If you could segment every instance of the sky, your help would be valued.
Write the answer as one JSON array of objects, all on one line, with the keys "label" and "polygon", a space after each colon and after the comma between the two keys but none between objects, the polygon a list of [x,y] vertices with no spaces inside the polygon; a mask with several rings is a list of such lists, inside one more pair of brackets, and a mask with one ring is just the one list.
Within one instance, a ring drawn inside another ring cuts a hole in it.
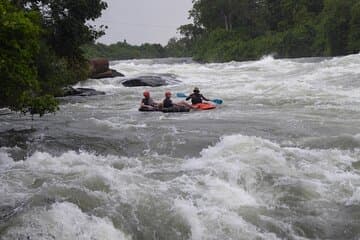
[{"label": "sky", "polygon": [[178,37],[177,28],[185,24],[192,23],[188,18],[188,12],[192,7],[192,0],[103,0],[108,3],[108,8],[103,11],[102,17],[96,20],[94,24],[98,26],[102,25],[107,25],[106,35],[97,40],[97,42],[108,44],[126,40],[127,43],[134,45],[140,45],[143,43],[159,43],[165,46],[171,37]]}]

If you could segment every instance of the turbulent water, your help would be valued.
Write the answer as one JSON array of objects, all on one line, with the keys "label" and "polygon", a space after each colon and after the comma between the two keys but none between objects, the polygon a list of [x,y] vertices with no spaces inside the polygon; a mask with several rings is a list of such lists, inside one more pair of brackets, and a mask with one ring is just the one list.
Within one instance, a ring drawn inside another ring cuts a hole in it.
[{"label": "turbulent water", "polygon": [[[128,76],[159,74],[181,80],[180,84],[154,88],[140,87],[128,88],[121,86],[121,78],[86,81],[77,85],[107,92],[105,96],[61,98],[60,112],[30,121],[31,117],[10,113],[5,109],[0,110],[0,239],[172,239],[195,239],[360,239],[360,54],[334,58],[274,59],[269,56],[257,61],[216,64],[199,64],[186,59],[112,61],[112,67]],[[154,99],[161,100],[165,91],[189,93],[196,85],[207,98],[221,98],[224,102],[214,110],[184,113],[138,112],[143,90],[150,90]]]}]

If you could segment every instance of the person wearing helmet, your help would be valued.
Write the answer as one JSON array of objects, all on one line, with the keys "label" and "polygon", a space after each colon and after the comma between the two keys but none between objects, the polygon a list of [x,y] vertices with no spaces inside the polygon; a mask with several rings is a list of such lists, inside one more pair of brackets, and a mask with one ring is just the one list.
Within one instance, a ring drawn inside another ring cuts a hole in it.
[{"label": "person wearing helmet", "polygon": [[165,91],[165,99],[163,101],[162,107],[165,108],[169,108],[174,106],[174,105],[171,99],[171,92],[167,91],[166,93]]},{"label": "person wearing helmet", "polygon": [[140,109],[145,110],[157,110],[158,108],[158,103],[155,102],[150,96],[150,92],[148,91],[144,91],[143,94],[144,98],[141,101]]},{"label": "person wearing helmet", "polygon": [[179,102],[175,103],[172,102],[171,97],[172,93],[168,91],[166,92],[165,93],[165,98],[162,103],[162,107],[165,108],[182,107],[190,108],[190,109],[194,108],[193,106],[189,104],[184,101]]},{"label": "person wearing helmet", "polygon": [[186,99],[186,100],[190,100],[190,98],[193,105],[200,103],[202,103],[202,100],[209,101],[211,101],[205,97],[201,94],[200,95],[200,91],[198,87],[195,87],[192,94],[189,95]]}]

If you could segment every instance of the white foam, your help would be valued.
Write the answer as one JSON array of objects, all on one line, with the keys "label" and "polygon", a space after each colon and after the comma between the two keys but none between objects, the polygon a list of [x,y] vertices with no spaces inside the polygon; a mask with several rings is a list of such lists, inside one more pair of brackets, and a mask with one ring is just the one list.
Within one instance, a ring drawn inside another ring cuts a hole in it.
[{"label": "white foam", "polygon": [[[104,156],[90,153],[83,151],[78,153],[74,151],[70,151],[58,156],[53,156],[49,153],[37,152],[24,161],[17,162],[13,165],[17,172],[24,172],[23,177],[15,184],[23,186],[25,190],[30,182],[34,180],[34,176],[38,176],[45,180],[41,189],[48,189],[52,187],[79,188],[96,198],[100,197],[102,199],[113,196],[120,196],[133,198],[132,194],[127,195],[128,189],[133,189],[132,182],[132,176],[134,176],[142,164],[137,159],[131,158],[120,158],[112,155]],[[94,179],[106,188],[104,189],[92,188],[92,183]],[[15,188],[10,190],[15,194],[19,189]],[[108,188],[110,193],[104,192]]]},{"label": "white foam", "polygon": [[223,137],[220,142],[216,145],[203,150],[202,149],[201,155],[202,157],[198,159],[191,159],[183,166],[188,169],[198,169],[206,167],[211,167],[216,170],[225,170],[230,176],[234,176],[233,182],[236,182],[239,174],[243,172],[244,164],[248,165],[253,164],[258,164],[261,166],[269,165],[274,166],[274,170],[278,167],[279,169],[286,164],[286,161],[281,150],[281,147],[267,140],[256,137],[252,137],[240,135],[232,135]]},{"label": "white foam", "polygon": [[174,206],[178,213],[187,221],[190,226],[193,240],[202,239],[204,239],[204,231],[205,231],[204,227],[201,222],[200,218],[198,216],[198,209],[192,204],[187,201],[178,199],[177,198],[174,202]]},{"label": "white foam", "polygon": [[174,204],[177,212],[190,226],[191,232],[191,239],[195,240],[206,239],[238,239],[241,235],[241,239],[278,239],[274,233],[260,232],[257,227],[246,221],[240,216],[234,212],[216,205],[205,205],[200,200],[195,203],[191,201],[177,199]]},{"label": "white foam", "polygon": [[360,203],[360,187],[355,187],[353,186],[354,189],[353,192],[352,196],[350,198],[346,198],[342,200],[344,201],[346,206],[359,205]]},{"label": "white foam", "polygon": [[5,164],[5,166],[12,164],[14,162],[12,158],[10,157],[8,152],[9,148],[1,147],[0,150],[0,167],[1,165],[3,169]]},{"label": "white foam", "polygon": [[236,209],[242,206],[257,206],[258,204],[256,199],[238,185],[235,185],[221,179],[212,177],[213,176],[206,175],[202,180],[204,184],[203,188],[207,188],[203,192],[204,197],[208,202],[212,202],[212,204],[230,209]]},{"label": "white foam", "polygon": [[108,119],[102,120],[95,118],[90,118],[89,121],[94,124],[98,127],[108,129],[120,129],[139,128],[146,128],[147,126],[145,123],[141,124],[136,124],[138,123],[133,121],[129,121],[126,123],[125,123],[119,120],[121,119]]},{"label": "white foam", "polygon": [[74,204],[66,202],[53,204],[49,209],[39,208],[33,210],[21,217],[22,223],[16,226],[10,228],[2,239],[17,239],[22,236],[26,239],[36,239],[40,240],[44,239],[75,240],[86,240],[90,239],[99,240],[119,240],[132,239],[114,226],[110,219],[106,218],[100,218],[83,212]]},{"label": "white foam", "polygon": [[[271,194],[270,189],[261,189],[262,179],[268,175],[275,176],[272,188],[276,189],[282,186],[301,186],[306,192],[306,197],[330,199],[334,201],[343,201],[344,196],[349,196],[345,191],[353,192],[352,183],[360,184],[360,177],[356,171],[349,171],[352,167],[352,163],[359,161],[360,151],[350,152],[352,151],[334,149],[316,150],[282,147],[272,142],[256,137],[251,137],[239,135],[224,136],[219,143],[201,151],[201,157],[187,160],[183,167],[188,171],[200,171],[206,175],[196,177],[202,184],[198,191],[205,196],[207,202],[211,202],[215,205],[231,209],[247,205],[251,206],[264,205],[271,206],[276,198],[276,193]],[[336,190],[332,189],[334,184],[342,187]]]}]

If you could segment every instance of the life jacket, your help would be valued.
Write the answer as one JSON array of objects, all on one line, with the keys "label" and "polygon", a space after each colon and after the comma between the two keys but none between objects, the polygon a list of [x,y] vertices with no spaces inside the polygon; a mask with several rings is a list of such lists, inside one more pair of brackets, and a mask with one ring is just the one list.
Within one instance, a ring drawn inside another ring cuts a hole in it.
[{"label": "life jacket", "polygon": [[151,106],[155,106],[155,105],[154,101],[150,98],[143,98],[142,101],[143,104],[146,105]]},{"label": "life jacket", "polygon": [[168,108],[173,107],[173,104],[171,99],[169,98],[165,98],[163,101],[163,108]]},{"label": "life jacket", "polygon": [[195,104],[202,103],[202,95],[198,93],[193,93],[189,96],[191,97],[191,101],[193,105]]}]

